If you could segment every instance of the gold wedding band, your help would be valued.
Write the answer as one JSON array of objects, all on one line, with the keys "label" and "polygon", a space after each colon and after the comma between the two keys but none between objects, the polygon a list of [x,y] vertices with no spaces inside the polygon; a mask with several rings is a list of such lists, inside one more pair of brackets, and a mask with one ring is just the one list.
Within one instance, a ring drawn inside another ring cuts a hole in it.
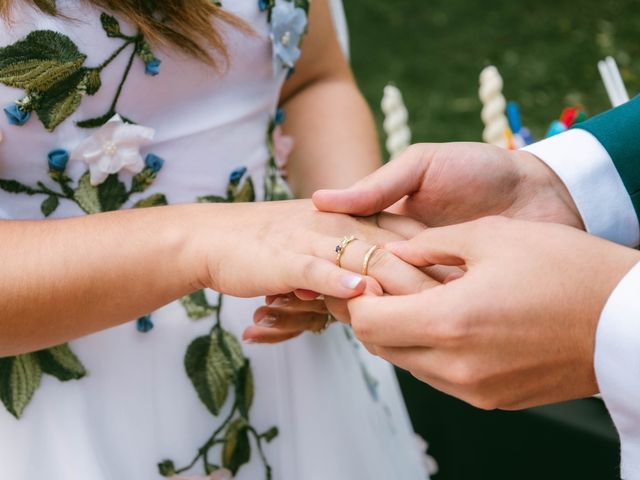
[{"label": "gold wedding band", "polygon": [[341,260],[344,253],[348,245],[352,242],[356,240],[356,237],[352,235],[348,237],[344,237],[339,245],[337,245],[335,250],[337,255],[336,256],[336,265],[341,268]]},{"label": "gold wedding band", "polygon": [[370,261],[373,255],[380,247],[376,245],[374,245],[367,251],[364,257],[362,267],[362,273],[363,277],[368,275],[368,270]]}]

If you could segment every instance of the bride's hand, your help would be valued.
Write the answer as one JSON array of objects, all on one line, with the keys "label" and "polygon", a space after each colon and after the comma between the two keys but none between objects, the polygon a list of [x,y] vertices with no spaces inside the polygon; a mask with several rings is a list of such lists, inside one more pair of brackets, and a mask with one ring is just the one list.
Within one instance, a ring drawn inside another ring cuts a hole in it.
[{"label": "bride's hand", "polygon": [[[386,217],[355,218],[345,215],[318,212],[309,200],[296,201],[225,205],[217,210],[213,219],[210,210],[203,210],[203,228],[194,234],[200,252],[205,252],[205,267],[201,273],[201,284],[226,294],[242,297],[285,294],[297,290],[307,290],[333,297],[346,299],[359,295],[365,290],[364,276],[358,273],[365,251],[373,244],[383,245],[388,242],[407,238],[384,229],[398,222],[392,216]],[[422,282],[431,281],[418,270],[407,265],[387,252],[377,252],[372,258],[372,267],[379,268],[384,264],[395,265],[404,275]],[[358,238],[346,249],[341,269],[335,263],[336,247],[344,237],[352,235]],[[386,291],[394,291],[395,278],[384,278]],[[213,228],[224,231],[212,239]]]},{"label": "bride's hand", "polygon": [[[265,306],[259,308],[254,315],[254,325],[244,331],[244,341],[255,343],[276,343],[296,337],[306,330],[314,332],[321,331],[327,324],[330,314],[336,319],[344,323],[349,323],[350,319],[346,301],[328,296],[319,298],[312,292],[298,292],[281,295],[267,296]],[[396,257],[384,249],[378,249],[370,256],[366,289],[365,294],[378,295],[385,293],[400,295],[414,293],[438,285],[452,275],[452,269],[447,267],[433,267],[422,271],[401,261]],[[399,238],[411,238],[424,230],[425,226],[407,218],[384,214],[377,218],[377,224],[388,230],[387,235]],[[363,240],[356,240],[349,245],[342,258],[342,265],[350,270],[360,272],[364,257],[373,244]]]}]

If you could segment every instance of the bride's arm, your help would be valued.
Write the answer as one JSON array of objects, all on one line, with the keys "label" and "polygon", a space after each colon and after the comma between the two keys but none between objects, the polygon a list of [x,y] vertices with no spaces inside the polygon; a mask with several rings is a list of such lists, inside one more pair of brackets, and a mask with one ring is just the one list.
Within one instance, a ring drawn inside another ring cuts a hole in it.
[{"label": "bride's arm", "polygon": [[289,180],[296,196],[300,198],[308,198],[316,190],[330,186],[349,186],[381,165],[375,129],[370,111],[355,83],[349,66],[340,48],[333,26],[330,9],[327,0],[314,0],[311,4],[309,32],[302,45],[302,56],[296,67],[296,71],[285,84],[281,98],[281,106],[286,110],[287,118],[283,126],[285,133],[294,137],[295,147],[288,163]]},{"label": "bride's arm", "polygon": [[[199,288],[208,287],[238,296],[284,293],[296,288],[306,288],[341,297],[349,298],[362,292],[364,285],[361,277],[337,268],[331,261],[336,238],[343,231],[359,230],[360,223],[346,216],[318,213],[309,201],[256,204],[209,204],[176,206],[124,211],[60,220],[26,221],[0,221],[0,358],[51,346],[134,319]],[[324,253],[326,260],[313,257],[315,251]]]}]

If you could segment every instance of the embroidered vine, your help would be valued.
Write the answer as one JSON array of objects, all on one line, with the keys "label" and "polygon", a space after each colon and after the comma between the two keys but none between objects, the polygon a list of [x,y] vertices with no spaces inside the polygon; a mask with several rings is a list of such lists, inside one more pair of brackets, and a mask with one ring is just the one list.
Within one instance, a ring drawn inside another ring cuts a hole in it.
[{"label": "embroidered vine", "polygon": [[[85,95],[93,95],[101,89],[101,73],[107,67],[130,46],[132,50],[113,99],[106,112],[100,116],[76,122],[77,126],[84,128],[93,128],[103,125],[117,113],[117,105],[134,61],[137,55],[145,64],[145,72],[150,75],[156,75],[159,71],[160,60],[153,55],[151,48],[142,35],[129,36],[122,33],[118,20],[103,12],[101,18],[102,27],[108,37],[122,40],[121,45],[97,67],[85,67],[85,63],[87,56],[78,49],[71,39],[64,34],[48,30],[38,30],[30,33],[23,39],[0,50],[0,82],[8,86],[23,89],[26,95],[4,109],[8,121],[15,125],[22,125],[28,121],[32,112],[36,112],[43,125],[50,131],[54,131],[56,127],[76,111]],[[125,121],[132,122],[124,117]]]},{"label": "embroidered vine", "polygon": [[[209,304],[204,290],[200,290],[182,298],[181,303],[192,320],[201,320],[215,315],[215,322],[208,335],[196,338],[187,349],[184,361],[186,371],[200,399],[212,415],[218,417],[226,406],[229,410],[222,422],[196,453],[190,463],[178,468],[173,460],[167,459],[158,464],[159,473],[166,477],[190,471],[200,460],[207,475],[223,468],[235,475],[241,467],[250,461],[253,440],[263,464],[267,480],[272,479],[272,468],[268,461],[263,448],[264,442],[270,442],[279,434],[276,426],[260,433],[250,422],[250,412],[254,396],[253,373],[249,359],[245,357],[240,343],[236,337],[222,327],[221,316],[224,296],[219,293],[216,305]],[[254,183],[244,166],[231,172],[225,197],[214,195],[198,197],[197,201],[203,203],[238,202],[252,202],[256,200]],[[212,462],[213,449],[220,446],[220,462]],[[228,403],[229,391],[233,389],[234,399]]]}]

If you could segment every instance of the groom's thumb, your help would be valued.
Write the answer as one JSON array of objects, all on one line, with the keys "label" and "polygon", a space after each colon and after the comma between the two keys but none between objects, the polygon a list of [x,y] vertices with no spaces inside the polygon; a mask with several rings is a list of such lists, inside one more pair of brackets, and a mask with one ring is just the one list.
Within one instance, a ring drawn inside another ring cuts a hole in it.
[{"label": "groom's thumb", "polygon": [[347,189],[339,190],[320,190],[314,193],[313,200],[317,208],[322,211],[363,216],[377,214],[395,203],[406,195],[413,193],[420,187],[427,165],[426,161],[429,145],[416,145],[408,148],[403,154]]}]

